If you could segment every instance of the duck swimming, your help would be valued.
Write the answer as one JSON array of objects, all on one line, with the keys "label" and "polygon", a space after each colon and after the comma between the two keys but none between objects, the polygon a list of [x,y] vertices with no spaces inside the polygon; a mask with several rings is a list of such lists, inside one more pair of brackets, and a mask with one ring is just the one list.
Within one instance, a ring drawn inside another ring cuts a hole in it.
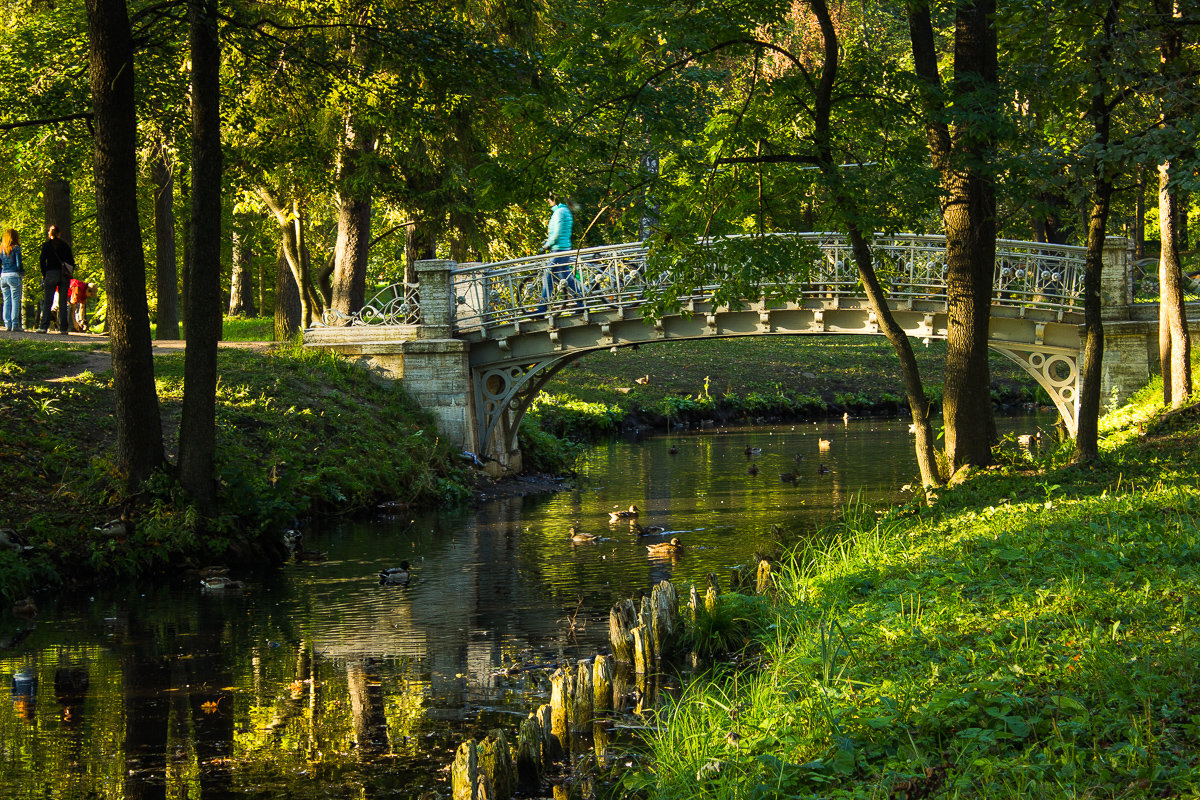
[{"label": "duck swimming", "polygon": [[762,453],[762,449],[758,447],[753,447],[747,446],[744,450],[744,454],[748,457],[755,455],[758,455]]},{"label": "duck swimming", "polygon": [[624,519],[636,519],[639,513],[638,508],[634,505],[630,505],[628,509],[626,510],[613,511],[609,513],[611,523]]},{"label": "duck swimming", "polygon": [[643,526],[632,520],[631,525],[631,531],[635,532],[638,536],[644,536],[662,533],[666,530],[664,526],[656,525],[651,525]]},{"label": "duck swimming", "polygon": [[759,472],[759,468],[752,463],[747,469],[747,473],[752,476],[756,476]]},{"label": "duck swimming", "polygon": [[571,526],[569,529],[569,534],[573,543],[593,543],[599,538],[597,535],[583,532],[579,530],[576,526]]},{"label": "duck swimming", "polygon": [[668,542],[662,542],[645,546],[651,555],[664,555],[677,553],[684,548],[678,537],[674,537]]},{"label": "duck swimming", "polygon": [[408,561],[401,561],[400,566],[395,568],[389,568],[382,570],[379,574],[381,584],[386,584],[407,585],[410,579],[410,574],[411,567]]},{"label": "duck swimming", "polygon": [[223,576],[212,576],[200,580],[202,590],[209,591],[226,591],[224,590],[236,591],[244,589],[246,585],[241,581],[236,580]]}]

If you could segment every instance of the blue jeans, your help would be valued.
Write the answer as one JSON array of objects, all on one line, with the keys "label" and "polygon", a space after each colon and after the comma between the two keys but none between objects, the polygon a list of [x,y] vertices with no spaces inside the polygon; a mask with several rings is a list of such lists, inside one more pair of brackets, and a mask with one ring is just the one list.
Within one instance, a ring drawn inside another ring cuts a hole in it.
[{"label": "blue jeans", "polygon": [[0,275],[0,295],[2,295],[2,303],[0,307],[5,330],[12,331],[19,331],[23,330],[21,318],[22,284],[22,275],[15,272],[7,272]]},{"label": "blue jeans", "polygon": [[565,280],[568,294],[578,297],[581,293],[575,278],[571,263],[574,259],[570,256],[559,256],[550,260],[547,270],[543,273],[542,286],[542,304],[538,308],[538,313],[544,313],[557,285]]}]

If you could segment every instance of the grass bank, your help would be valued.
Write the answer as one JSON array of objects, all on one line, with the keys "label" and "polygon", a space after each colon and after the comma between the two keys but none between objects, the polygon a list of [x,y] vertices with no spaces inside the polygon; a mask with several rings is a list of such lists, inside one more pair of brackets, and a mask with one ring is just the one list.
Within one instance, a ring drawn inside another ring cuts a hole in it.
[{"label": "grass bank", "polygon": [[773,604],[766,609],[739,601],[740,624],[753,631],[753,668],[716,667],[663,711],[640,768],[615,780],[624,796],[664,798],[1195,797],[1200,785],[1200,405],[1163,415],[1157,382],[1104,421],[1103,459],[1087,469],[1068,465],[1066,450],[1042,454],[1035,464],[1013,454],[1006,465],[978,473],[964,485],[944,491],[932,507],[908,506],[884,512],[853,508],[823,536],[793,551],[778,564]]},{"label": "grass bank", "polygon": [[[880,336],[778,337],[738,338],[655,344],[590,355],[574,362],[549,381],[531,408],[531,416],[545,431],[579,441],[615,433],[630,423],[657,429],[679,423],[691,425],[708,418],[723,422],[852,415],[881,415],[907,412],[903,383],[892,346]],[[1005,357],[991,355],[993,399],[998,407],[1028,402],[1050,402],[1030,376]],[[937,341],[915,349],[928,396],[936,404],[940,404],[943,384],[945,345]]]},{"label": "grass bank", "polygon": [[[471,475],[455,466],[454,452],[438,438],[432,422],[402,394],[381,386],[363,371],[332,355],[305,351],[296,345],[220,350],[217,407],[219,517],[201,524],[188,498],[168,471],[150,481],[140,496],[126,497],[112,469],[115,435],[112,375],[100,346],[48,340],[4,338],[0,344],[0,529],[9,529],[0,543],[0,600],[10,601],[28,593],[80,582],[120,579],[178,569],[207,560],[279,556],[280,531],[294,519],[316,514],[353,513],[390,500],[406,505],[429,505],[468,498]],[[182,400],[183,354],[155,358],[156,378],[169,457],[173,458]],[[124,517],[124,524],[105,524]]]}]

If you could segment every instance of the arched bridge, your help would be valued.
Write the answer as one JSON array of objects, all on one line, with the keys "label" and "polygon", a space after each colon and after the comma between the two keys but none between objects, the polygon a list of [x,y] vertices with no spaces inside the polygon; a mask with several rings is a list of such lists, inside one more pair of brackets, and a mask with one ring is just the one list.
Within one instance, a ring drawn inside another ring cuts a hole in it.
[{"label": "arched bridge", "polygon": [[[590,352],[652,342],[736,336],[878,334],[881,328],[862,291],[847,241],[835,234],[787,234],[803,257],[786,284],[761,285],[759,296],[734,305],[714,303],[717,286],[691,287],[680,293],[680,311],[657,318],[642,315],[648,303],[668,290],[677,292],[670,270],[647,268],[647,251],[642,243],[613,245],[494,263],[418,262],[418,283],[388,287],[351,318],[329,318],[305,332],[305,344],[359,356],[404,382],[404,387],[437,416],[444,434],[497,467],[520,469],[515,430],[527,407],[547,380],[568,363]],[[1001,240],[997,245],[994,293],[988,345],[1022,366],[1046,389],[1073,435],[1075,428],[1083,302],[1083,248]],[[873,244],[878,269],[886,281],[892,314],[908,335],[921,341],[946,337],[945,243],[943,236],[877,235]],[[1106,304],[1130,305],[1127,241],[1115,240],[1106,252]]]}]

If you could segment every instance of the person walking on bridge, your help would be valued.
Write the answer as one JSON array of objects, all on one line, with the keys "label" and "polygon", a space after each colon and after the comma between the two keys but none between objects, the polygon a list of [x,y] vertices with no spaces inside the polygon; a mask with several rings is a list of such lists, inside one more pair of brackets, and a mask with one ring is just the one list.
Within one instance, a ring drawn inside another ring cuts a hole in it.
[{"label": "person walking on bridge", "polygon": [[[552,192],[548,198],[552,211],[548,227],[548,235],[541,249],[555,254],[572,250],[571,239],[573,223],[573,215],[566,198]],[[538,308],[538,313],[545,313],[556,285],[564,283],[569,294],[577,296],[581,294],[574,273],[570,256],[562,255],[551,259],[546,270],[543,274],[542,289],[542,303]]]}]

